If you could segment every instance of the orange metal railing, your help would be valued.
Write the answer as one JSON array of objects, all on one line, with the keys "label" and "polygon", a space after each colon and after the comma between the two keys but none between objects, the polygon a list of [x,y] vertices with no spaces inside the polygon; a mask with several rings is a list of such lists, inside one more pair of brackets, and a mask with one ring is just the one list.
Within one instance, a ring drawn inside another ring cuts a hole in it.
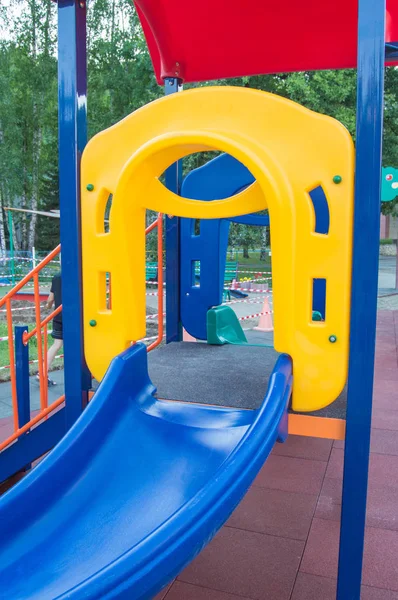
[{"label": "orange metal railing", "polygon": [[[48,407],[47,351],[47,325],[62,309],[62,305],[41,321],[39,277],[40,271],[60,253],[61,246],[59,245],[0,300],[0,307],[6,307],[10,372],[14,433],[0,444],[0,452],[20,436],[55,410],[64,402],[66,397],[62,396]],[[33,279],[34,287],[34,298],[36,326],[33,330],[24,334],[23,339],[25,345],[35,334],[37,338],[38,360],[38,370],[40,390],[40,412],[20,428],[18,413],[18,405],[14,347],[14,339],[12,309],[11,301],[21,289]]]},{"label": "orange metal railing", "polygon": [[[48,406],[47,340],[47,325],[62,309],[61,305],[42,320],[41,316],[39,276],[41,270],[60,253],[61,246],[59,245],[29,273],[8,292],[0,301],[0,308],[6,306],[9,354],[14,433],[0,443],[0,452],[37,424],[60,406],[66,400],[64,395]],[[25,424],[20,427],[18,416],[18,403],[15,365],[12,309],[11,302],[18,292],[33,278],[34,288],[35,320],[35,328],[23,334],[23,341],[26,345],[35,336],[37,337],[38,359],[38,371],[40,390],[40,408],[39,413]],[[148,234],[157,227],[158,280],[158,336],[147,348],[148,352],[157,347],[162,341],[164,336],[163,317],[164,304],[163,295],[163,215],[159,213],[157,219],[147,227],[145,233]],[[111,303],[111,283],[109,279],[109,297]]]}]

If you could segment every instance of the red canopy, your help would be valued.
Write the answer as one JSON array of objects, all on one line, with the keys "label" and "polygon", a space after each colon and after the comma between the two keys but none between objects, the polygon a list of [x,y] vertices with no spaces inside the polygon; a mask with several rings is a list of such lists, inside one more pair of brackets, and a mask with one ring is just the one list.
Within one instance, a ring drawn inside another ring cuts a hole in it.
[{"label": "red canopy", "polygon": [[[164,77],[178,77],[187,82],[200,81],[249,75],[307,70],[351,68],[356,66],[357,43],[357,20],[358,0],[148,0],[134,0],[142,23],[158,82],[162,85]],[[387,42],[398,42],[398,0],[387,0]]]}]

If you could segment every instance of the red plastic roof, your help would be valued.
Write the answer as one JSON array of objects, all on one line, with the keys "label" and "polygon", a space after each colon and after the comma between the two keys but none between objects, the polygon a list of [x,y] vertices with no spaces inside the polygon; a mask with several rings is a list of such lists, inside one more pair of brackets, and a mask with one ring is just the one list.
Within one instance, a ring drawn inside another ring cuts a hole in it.
[{"label": "red plastic roof", "polygon": [[[200,81],[249,75],[305,70],[351,68],[356,66],[358,0],[144,0],[134,0],[142,23],[158,82],[162,85],[164,77],[179,77],[186,82]],[[398,42],[398,0],[387,0],[387,42]]]}]

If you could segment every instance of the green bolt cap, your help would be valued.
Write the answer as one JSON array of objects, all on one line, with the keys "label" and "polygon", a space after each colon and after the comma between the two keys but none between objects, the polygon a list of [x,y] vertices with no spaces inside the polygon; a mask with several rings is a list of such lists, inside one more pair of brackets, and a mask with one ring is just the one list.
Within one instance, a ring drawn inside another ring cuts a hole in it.
[{"label": "green bolt cap", "polygon": [[342,177],[339,175],[335,175],[333,178],[333,182],[336,184],[340,184],[342,180]]},{"label": "green bolt cap", "polygon": [[329,341],[332,343],[336,343],[337,341],[337,337],[335,335],[331,335],[330,337],[329,335]]},{"label": "green bolt cap", "polygon": [[86,189],[89,191],[93,191],[94,189],[94,185],[90,183],[91,184],[87,184]]},{"label": "green bolt cap", "polygon": [[93,319],[89,321],[89,325],[92,327],[95,327],[97,325],[97,321]]}]

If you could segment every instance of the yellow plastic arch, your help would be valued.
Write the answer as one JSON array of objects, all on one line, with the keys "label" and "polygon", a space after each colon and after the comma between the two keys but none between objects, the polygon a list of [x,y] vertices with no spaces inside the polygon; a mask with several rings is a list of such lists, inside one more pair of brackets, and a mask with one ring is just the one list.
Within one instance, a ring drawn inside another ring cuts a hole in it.
[{"label": "yellow plastic arch", "polygon": [[[268,205],[272,226],[272,256],[274,303],[275,349],[292,355],[294,372],[293,409],[301,411],[312,411],[327,405],[337,398],[346,381],[348,360],[354,161],[353,145],[349,134],[339,122],[308,110],[290,101],[268,93],[235,87],[206,87],[171,95],[151,103],[92,139],[84,152],[82,162],[82,208],[85,358],[95,377],[101,379],[113,357],[129,346],[131,342],[145,336],[145,209],[191,218],[223,218],[259,211]],[[244,163],[257,181],[237,196],[209,203],[185,199],[170,192],[159,182],[159,177],[171,163],[191,153],[211,149],[223,150]],[[328,201],[330,218],[328,235],[315,232],[315,213],[309,194],[318,185],[322,186]],[[327,279],[326,321],[312,322],[312,286],[314,277]],[[106,308],[105,275],[108,271],[112,277],[112,310]],[[104,233],[104,211],[110,192],[113,197],[108,233]]]}]

